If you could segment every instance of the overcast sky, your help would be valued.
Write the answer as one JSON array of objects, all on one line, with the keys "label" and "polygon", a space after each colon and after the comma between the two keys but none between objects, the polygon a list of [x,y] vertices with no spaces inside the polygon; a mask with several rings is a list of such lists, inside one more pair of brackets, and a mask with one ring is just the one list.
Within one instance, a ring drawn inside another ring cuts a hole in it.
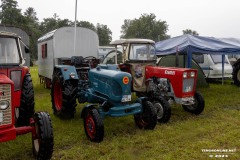
[{"label": "overcast sky", "polygon": [[[112,0],[99,0],[93,1],[83,0],[78,0],[77,15],[77,21],[89,21],[95,25],[98,23],[106,25],[112,32],[113,40],[119,39],[121,34],[120,31],[125,19],[130,19],[139,18],[144,13],[148,14],[153,13],[156,15],[157,20],[166,21],[169,27],[167,33],[172,37],[182,35],[182,30],[189,29],[196,30],[201,36],[222,37],[229,37],[240,38],[240,0],[122,0],[118,1]],[[75,0],[18,0],[18,7],[22,9],[22,13],[29,7],[33,7],[37,13],[37,16],[41,22],[45,18],[51,18],[55,12],[62,19],[66,18],[74,21],[75,17]]]}]

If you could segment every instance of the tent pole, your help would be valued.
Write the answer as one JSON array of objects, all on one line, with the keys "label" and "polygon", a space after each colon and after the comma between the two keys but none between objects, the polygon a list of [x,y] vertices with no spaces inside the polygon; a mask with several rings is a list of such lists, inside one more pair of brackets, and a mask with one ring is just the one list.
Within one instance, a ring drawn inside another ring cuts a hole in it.
[{"label": "tent pole", "polygon": [[226,55],[222,54],[222,86],[224,83],[224,66],[225,60],[225,56]]}]

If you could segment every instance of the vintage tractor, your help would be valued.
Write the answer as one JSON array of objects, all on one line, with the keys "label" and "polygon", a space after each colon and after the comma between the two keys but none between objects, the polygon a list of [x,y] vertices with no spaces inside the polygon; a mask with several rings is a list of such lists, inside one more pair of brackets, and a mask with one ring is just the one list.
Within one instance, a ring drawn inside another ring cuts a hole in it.
[{"label": "vintage tractor", "polygon": [[[204,100],[200,93],[196,92],[196,88],[197,70],[193,69],[184,68],[168,67],[162,67],[156,66],[155,43],[154,41],[146,39],[122,39],[111,42],[110,44],[115,46],[116,49],[112,51],[107,55],[103,61],[104,64],[118,64],[120,70],[130,73],[132,75],[133,79],[132,91],[136,92],[137,96],[145,96],[150,99],[157,110],[157,116],[158,122],[165,123],[169,121],[171,114],[171,110],[169,102],[173,102],[174,101],[179,104],[182,104],[183,108],[187,111],[197,115],[201,113],[204,109]],[[121,48],[122,52],[118,50]]]},{"label": "vintage tractor", "polygon": [[[53,131],[49,114],[45,112],[40,112],[34,113],[34,95],[33,86],[28,67],[23,66],[24,62],[24,59],[22,55],[21,47],[20,43],[22,43],[20,37],[15,34],[7,32],[0,32],[0,142],[3,142],[13,140],[19,135],[25,134],[31,132],[32,134],[32,138],[33,152],[37,159],[50,159],[52,155],[53,149]],[[24,49],[29,52],[27,48]]]},{"label": "vintage tractor", "polygon": [[125,72],[121,72],[116,65],[100,65],[95,68],[91,68],[96,66],[97,59],[93,57],[88,57],[84,58],[80,57],[71,57],[71,65],[61,65],[55,66],[52,84],[51,94],[54,113],[64,118],[69,118],[74,116],[76,104],[76,100],[77,98],[79,103],[83,103],[87,102],[92,104],[86,105],[83,109],[81,115],[84,121],[84,128],[87,136],[91,141],[98,142],[102,142],[104,135],[103,117],[108,116],[117,117],[121,116],[134,115],[134,119],[137,126],[142,129],[154,129],[156,125],[157,121],[156,111],[151,103],[147,99],[142,97],[137,99],[135,103],[130,104],[131,98],[131,83],[132,79],[130,74]]}]

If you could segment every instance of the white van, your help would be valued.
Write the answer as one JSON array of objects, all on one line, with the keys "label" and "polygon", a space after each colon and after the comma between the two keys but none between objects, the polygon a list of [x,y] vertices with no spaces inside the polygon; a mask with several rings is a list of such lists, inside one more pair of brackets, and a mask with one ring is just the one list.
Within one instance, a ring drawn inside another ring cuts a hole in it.
[{"label": "white van", "polygon": [[[193,54],[193,58],[199,65],[202,69],[204,73],[206,78],[213,79],[223,78],[222,77],[222,55],[210,54]],[[231,78],[232,76],[232,66],[230,63],[227,55],[225,55],[224,69],[224,73],[223,77],[226,78]]]}]

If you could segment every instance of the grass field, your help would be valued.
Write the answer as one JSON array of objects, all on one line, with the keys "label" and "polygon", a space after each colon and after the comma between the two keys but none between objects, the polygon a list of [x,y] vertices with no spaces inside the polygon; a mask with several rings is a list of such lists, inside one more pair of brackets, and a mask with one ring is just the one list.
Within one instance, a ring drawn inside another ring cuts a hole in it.
[{"label": "grass field", "polygon": [[[35,111],[46,111],[50,113],[52,120],[54,131],[54,151],[52,159],[76,159],[80,160],[89,159],[116,160],[120,159],[128,160],[135,159],[180,160],[228,159],[231,160],[240,159],[240,88],[233,85],[229,81],[225,81],[224,86],[219,83],[211,83],[209,88],[203,88],[199,90],[205,98],[205,110],[201,115],[197,116],[191,114],[183,111],[182,107],[177,105],[172,106],[172,116],[169,123],[165,124],[158,124],[154,130],[141,130],[136,127],[132,116],[117,118],[106,117],[104,120],[105,134],[103,142],[99,143],[90,142],[87,138],[84,132],[83,121],[80,117],[80,113],[84,105],[78,105],[76,114],[74,119],[64,121],[53,115],[51,107],[50,90],[43,88],[39,81],[36,67],[32,67],[31,72],[34,85],[35,95]],[[31,134],[20,136],[15,140],[0,144],[0,160],[8,159],[11,160],[22,160],[33,159],[31,148]],[[217,152],[206,152],[206,150],[215,150],[217,149],[228,149],[232,152],[221,153]],[[214,158],[222,156],[226,158]]]}]

